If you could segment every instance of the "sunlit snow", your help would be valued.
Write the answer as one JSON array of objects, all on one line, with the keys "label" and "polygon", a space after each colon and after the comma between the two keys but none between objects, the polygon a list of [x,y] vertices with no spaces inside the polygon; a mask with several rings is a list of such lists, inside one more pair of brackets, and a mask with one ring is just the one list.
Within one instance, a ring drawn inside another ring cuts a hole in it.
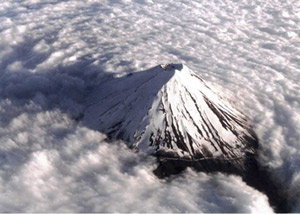
[{"label": "sunlit snow", "polygon": [[[81,121],[85,97],[95,85],[99,85],[108,75],[123,76],[130,72],[142,71],[156,65],[172,62],[185,64],[226,96],[240,110],[249,117],[260,140],[260,162],[272,168],[273,176],[285,185],[291,199],[298,199],[300,194],[300,81],[300,1],[259,0],[229,1],[197,1],[182,0],[178,1],[126,0],[105,1],[95,0],[80,1],[76,0],[1,0],[0,6],[0,212],[191,212],[273,212],[265,195],[246,185],[239,177],[220,174],[210,175],[189,171],[171,180],[160,180],[152,174],[156,161],[142,153],[136,153],[130,150],[121,142],[106,142],[106,136],[85,126]],[[300,212],[299,199],[290,209]]]}]

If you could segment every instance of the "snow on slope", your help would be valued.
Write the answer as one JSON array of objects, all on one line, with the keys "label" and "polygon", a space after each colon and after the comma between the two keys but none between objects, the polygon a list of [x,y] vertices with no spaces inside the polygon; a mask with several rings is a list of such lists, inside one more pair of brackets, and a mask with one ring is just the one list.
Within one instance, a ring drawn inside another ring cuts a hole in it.
[{"label": "snow on slope", "polygon": [[91,97],[88,98],[90,104],[85,113],[85,124],[103,132],[113,139],[121,139],[127,141],[131,147],[151,153],[157,153],[169,157],[178,157],[186,159],[217,158],[224,158],[233,159],[242,158],[246,152],[254,154],[256,138],[245,119],[238,111],[231,107],[227,101],[218,94],[214,93],[201,78],[182,64],[170,64],[160,66],[141,72],[130,74],[124,77],[108,80],[93,91]]},{"label": "snow on slope", "polygon": [[[283,182],[291,197],[299,198],[300,192],[300,86],[300,44],[299,32],[300,14],[300,1],[258,0],[233,1],[229,0],[217,1],[121,0],[115,1],[81,0],[1,0],[0,5],[0,124],[1,162],[0,167],[1,211],[51,211],[55,210],[84,211],[108,211],[116,209],[115,202],[123,202],[119,211],[131,211],[150,203],[155,204],[156,211],[174,211],[256,212],[269,207],[267,200],[262,194],[239,182],[225,176],[213,177],[207,174],[208,182],[200,182],[204,175],[195,175],[191,186],[189,177],[163,185],[156,179],[154,183],[159,187],[149,197],[149,190],[153,190],[153,183],[142,183],[143,188],[138,188],[143,176],[126,176],[128,166],[124,161],[140,160],[131,152],[120,151],[118,146],[106,146],[93,154],[96,143],[103,143],[100,136],[91,134],[90,129],[64,124],[81,114],[81,97],[87,89],[98,83],[96,78],[104,73],[124,73],[143,70],[163,62],[183,62],[209,82],[218,84],[224,92],[232,94],[235,106],[255,121],[254,128],[260,140],[260,162],[270,167],[275,177]],[[82,164],[70,161],[68,157],[78,157],[77,148],[79,148],[83,163],[102,162],[89,168]],[[54,182],[43,189],[49,178],[44,172],[45,158],[35,158],[46,155],[46,166],[50,166]],[[67,160],[77,170],[65,171],[63,163]],[[130,200],[124,200],[123,195],[128,199],[141,198],[141,203],[130,204]],[[300,212],[299,200],[292,210]],[[135,190],[129,191],[123,191],[123,187],[128,185]],[[107,171],[104,161],[115,169]],[[178,199],[189,196],[189,203]],[[27,172],[38,172],[26,177]],[[62,150],[67,150],[70,155],[66,155]],[[249,196],[258,200],[248,200]],[[153,162],[146,167],[153,167]],[[181,192],[188,187],[188,192]],[[58,200],[53,202],[54,195]]]}]

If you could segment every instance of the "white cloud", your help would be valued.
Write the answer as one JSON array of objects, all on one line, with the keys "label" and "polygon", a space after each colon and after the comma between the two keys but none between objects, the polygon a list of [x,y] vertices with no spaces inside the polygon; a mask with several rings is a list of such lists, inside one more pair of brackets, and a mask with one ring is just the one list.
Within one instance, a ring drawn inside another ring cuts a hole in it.
[{"label": "white cloud", "polygon": [[[266,196],[249,187],[238,177],[219,174],[215,175],[207,175],[203,173],[198,173],[188,170],[184,175],[167,181],[158,179],[152,172],[156,165],[154,159],[128,149],[123,142],[108,143],[104,141],[105,136],[99,133],[76,124],[64,114],[58,111],[49,112],[25,113],[13,119],[5,129],[1,129],[1,136],[0,141],[3,147],[6,143],[5,153],[1,153],[1,184],[0,205],[1,211],[46,212],[220,212],[224,211],[251,212],[273,212],[268,203]],[[19,133],[17,137],[13,133]],[[7,138],[12,140],[7,142]]]},{"label": "white cloud", "polygon": [[[299,58],[300,54],[298,28],[300,2],[263,1],[224,2],[200,1],[127,1],[107,1],[49,0],[9,1],[0,2],[0,157],[2,161],[0,165],[1,211],[112,211],[117,208],[116,201],[120,204],[120,211],[186,211],[253,211],[270,210],[264,196],[246,185],[236,177],[221,175],[211,176],[191,172],[168,183],[158,180],[152,175],[153,161],[127,150],[120,144],[111,145],[103,142],[104,136],[78,124],[86,92],[108,74],[142,70],[161,63],[174,62],[183,62],[205,79],[220,85],[223,91],[254,121],[255,129],[261,141],[260,154],[262,163],[272,168],[274,176],[282,181],[290,192],[290,197],[299,198],[300,115]],[[143,198],[145,203],[137,204],[136,198]],[[190,199],[178,202],[181,197]]]},{"label": "white cloud", "polygon": [[41,40],[39,43],[34,46],[33,50],[39,53],[45,53],[45,52],[47,53],[49,51],[50,47],[45,41],[46,40]]},{"label": "white cloud", "polygon": [[11,72],[16,71],[22,71],[22,63],[20,61],[16,61],[12,63],[13,64],[8,65],[7,70],[9,71],[13,71]]}]

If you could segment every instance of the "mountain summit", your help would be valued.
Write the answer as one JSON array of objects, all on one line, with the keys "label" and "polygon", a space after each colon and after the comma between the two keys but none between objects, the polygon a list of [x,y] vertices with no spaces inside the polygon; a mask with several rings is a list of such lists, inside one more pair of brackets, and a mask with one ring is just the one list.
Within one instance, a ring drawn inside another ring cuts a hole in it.
[{"label": "mountain summit", "polygon": [[182,64],[160,65],[145,71],[133,73],[123,77],[108,80],[95,90],[89,98],[89,105],[85,113],[84,121],[95,129],[105,133],[112,139],[121,139],[128,142],[129,146],[167,159],[194,160],[206,160],[210,159],[223,160],[236,160],[243,159],[246,154],[254,154],[257,141],[256,137],[244,116],[230,105],[216,90],[212,90],[198,75]]},{"label": "mountain summit", "polygon": [[83,122],[89,127],[107,134],[110,139],[120,139],[126,141],[131,148],[145,151],[157,157],[158,165],[154,172],[157,177],[164,178],[181,172],[188,166],[198,171],[211,172],[222,172],[239,175],[247,184],[268,195],[271,204],[277,207],[278,211],[288,211],[285,191],[278,182],[274,181],[270,175],[268,168],[262,167],[257,159],[256,150],[258,146],[258,140],[246,118],[229,103],[225,98],[221,96],[222,92],[211,87],[196,74],[182,64],[160,65],[145,71],[133,73],[119,78],[106,78],[88,97],[88,105],[86,109]]}]

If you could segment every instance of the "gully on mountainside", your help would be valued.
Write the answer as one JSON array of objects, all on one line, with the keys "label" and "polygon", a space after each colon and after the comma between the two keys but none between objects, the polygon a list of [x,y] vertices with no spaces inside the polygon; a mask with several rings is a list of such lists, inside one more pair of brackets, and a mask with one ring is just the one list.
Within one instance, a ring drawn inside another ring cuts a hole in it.
[{"label": "gully on mountainside", "polygon": [[88,103],[83,120],[86,125],[107,134],[109,138],[124,140],[131,148],[144,151],[157,157],[159,163],[157,169],[153,172],[160,178],[165,178],[181,172],[187,167],[191,167],[196,170],[210,173],[221,172],[240,175],[247,184],[265,193],[269,198],[270,203],[279,212],[285,212],[289,211],[286,195],[279,183],[275,182],[269,174],[268,170],[260,166],[257,160],[258,139],[246,117],[238,111],[217,91],[213,89],[198,76],[185,66],[181,64],[169,64],[157,66],[146,71],[138,72],[119,78],[112,78],[95,89],[88,98]]}]

